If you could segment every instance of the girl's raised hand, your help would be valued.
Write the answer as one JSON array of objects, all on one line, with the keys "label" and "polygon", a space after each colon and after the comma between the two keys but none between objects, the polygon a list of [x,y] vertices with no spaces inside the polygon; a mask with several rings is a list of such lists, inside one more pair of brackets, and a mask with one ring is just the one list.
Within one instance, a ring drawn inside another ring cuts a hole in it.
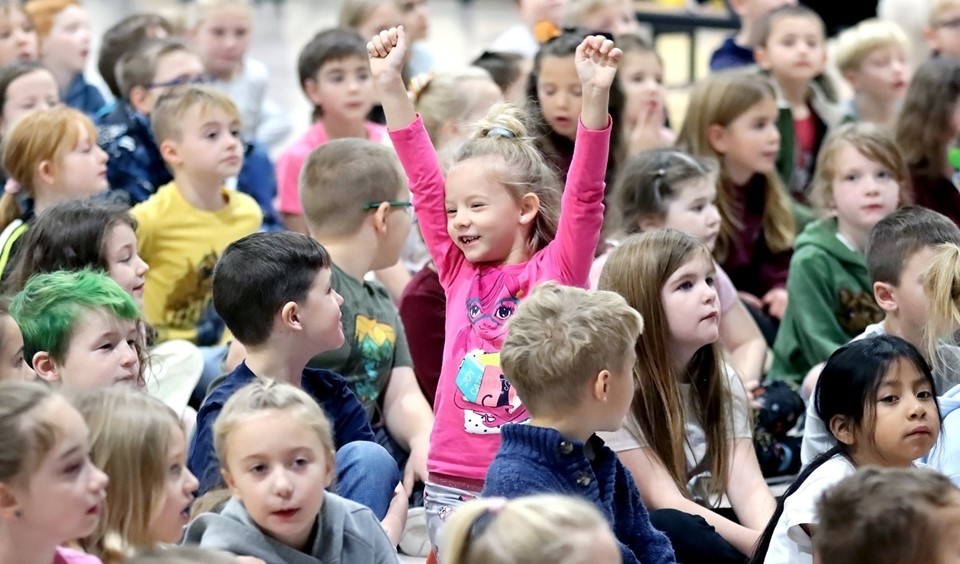
[{"label": "girl's raised hand", "polygon": [[576,49],[575,62],[578,75],[582,84],[605,89],[609,89],[615,79],[618,66],[623,53],[621,49],[615,47],[613,41],[599,35],[586,37]]},{"label": "girl's raised hand", "polygon": [[376,79],[387,79],[400,76],[405,61],[407,49],[407,39],[403,25],[382,31],[367,43],[367,48],[372,76]]}]

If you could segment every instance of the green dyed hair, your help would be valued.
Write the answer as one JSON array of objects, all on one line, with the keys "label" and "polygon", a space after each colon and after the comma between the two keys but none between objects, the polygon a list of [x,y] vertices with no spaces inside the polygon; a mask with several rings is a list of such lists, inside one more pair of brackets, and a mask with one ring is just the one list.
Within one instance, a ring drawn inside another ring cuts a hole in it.
[{"label": "green dyed hair", "polygon": [[140,321],[141,313],[133,298],[108,276],[101,272],[86,269],[77,271],[60,271],[35,275],[29,279],[24,288],[13,297],[10,306],[11,314],[20,326],[24,341],[24,358],[32,367],[32,359],[37,352],[45,351],[57,362],[63,362],[75,326],[87,311],[100,309],[122,320]]}]

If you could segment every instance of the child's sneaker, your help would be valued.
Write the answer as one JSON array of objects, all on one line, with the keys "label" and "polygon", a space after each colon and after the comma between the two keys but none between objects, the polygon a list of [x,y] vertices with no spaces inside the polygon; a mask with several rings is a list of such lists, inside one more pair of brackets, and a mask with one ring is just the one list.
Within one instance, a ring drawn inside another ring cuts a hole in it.
[{"label": "child's sneaker", "polygon": [[399,542],[399,551],[409,556],[422,557],[427,557],[431,549],[431,546],[428,534],[425,509],[422,507],[411,507],[408,512],[405,528]]}]

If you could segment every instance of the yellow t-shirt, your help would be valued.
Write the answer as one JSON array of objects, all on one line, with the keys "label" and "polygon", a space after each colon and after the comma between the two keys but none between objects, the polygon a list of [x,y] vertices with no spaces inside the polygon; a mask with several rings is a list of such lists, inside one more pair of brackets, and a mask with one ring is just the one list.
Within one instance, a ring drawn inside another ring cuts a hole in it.
[{"label": "yellow t-shirt", "polygon": [[[198,325],[203,319],[212,299],[212,273],[219,256],[230,243],[258,230],[262,223],[262,212],[254,199],[244,193],[222,189],[227,205],[220,210],[213,212],[196,209],[184,199],[175,184],[171,182],[163,186],[148,200],[134,207],[131,212],[138,222],[137,235],[140,255],[149,265],[144,292],[144,312],[146,319],[157,331],[158,342],[174,339],[184,339],[197,343]],[[215,344],[210,341],[197,344]]]}]

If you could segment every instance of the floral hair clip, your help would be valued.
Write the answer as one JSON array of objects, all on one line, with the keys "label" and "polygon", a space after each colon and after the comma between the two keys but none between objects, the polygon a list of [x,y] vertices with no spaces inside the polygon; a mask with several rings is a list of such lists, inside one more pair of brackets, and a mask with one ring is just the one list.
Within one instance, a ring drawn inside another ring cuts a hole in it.
[{"label": "floral hair clip", "polygon": [[412,101],[416,103],[425,90],[429,87],[434,77],[433,72],[425,72],[417,75],[410,79],[408,86],[408,93]]},{"label": "floral hair clip", "polygon": [[536,24],[533,29],[534,36],[538,43],[543,44],[561,35],[562,31],[561,29],[551,22],[543,20]]},{"label": "floral hair clip", "polygon": [[5,183],[3,189],[4,193],[8,194],[15,195],[21,192],[21,184],[12,178],[8,178]]}]

